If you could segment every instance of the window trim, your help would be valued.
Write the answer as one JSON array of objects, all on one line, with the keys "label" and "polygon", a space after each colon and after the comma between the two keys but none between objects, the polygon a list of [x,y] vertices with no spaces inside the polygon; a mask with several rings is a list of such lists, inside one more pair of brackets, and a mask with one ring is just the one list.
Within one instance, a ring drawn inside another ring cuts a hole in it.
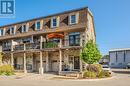
[{"label": "window trim", "polygon": [[[69,36],[69,46],[80,46],[80,32],[72,32],[74,33],[70,33]],[[73,43],[71,43],[72,39],[71,41],[71,36],[73,39]],[[76,40],[79,40],[79,43],[76,43]],[[76,38],[76,36],[79,36],[79,38]]]},{"label": "window trim", "polygon": [[[35,23],[35,30],[38,30],[36,31],[41,30],[41,21],[39,20],[38,19]],[[37,28],[37,23],[40,22],[40,29]]]},{"label": "window trim", "polygon": [[[78,23],[79,19],[79,13],[73,13],[69,15],[69,25],[73,25]],[[71,16],[74,15],[75,15],[76,21],[75,19],[75,23],[72,23],[71,20]]]},{"label": "window trim", "polygon": [[[27,24],[22,24],[22,32],[21,30],[22,33],[27,32],[28,32],[28,25]],[[26,26],[26,31],[24,31],[24,25]]]},{"label": "window trim", "polygon": [[0,30],[4,32],[2,34],[0,31],[0,36],[4,36],[5,34],[5,29],[0,29]]},{"label": "window trim", "polygon": [[[52,17],[51,20],[51,28],[54,28],[59,27],[60,21],[60,17],[59,16],[57,17]],[[56,19],[56,26],[53,26],[53,19]]]},{"label": "window trim", "polygon": [[[15,35],[16,31],[16,27],[15,26],[11,26],[10,28],[9,26],[9,31],[10,29],[9,34],[11,35]],[[12,28],[14,28],[13,30],[13,34],[12,32]]]}]

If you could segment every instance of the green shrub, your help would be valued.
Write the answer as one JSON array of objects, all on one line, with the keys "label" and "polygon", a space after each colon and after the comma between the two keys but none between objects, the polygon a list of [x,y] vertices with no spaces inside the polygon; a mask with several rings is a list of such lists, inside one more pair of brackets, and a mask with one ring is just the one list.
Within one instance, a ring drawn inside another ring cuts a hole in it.
[{"label": "green shrub", "polygon": [[112,75],[107,71],[102,70],[99,74],[98,77],[101,78],[110,77]]},{"label": "green shrub", "polygon": [[8,75],[6,76],[13,75],[14,74],[14,70],[12,66],[10,65],[2,65],[4,66],[0,66],[0,75]]},{"label": "green shrub", "polygon": [[54,42],[47,42],[49,43],[44,43],[43,46],[43,48],[53,48],[58,46],[58,44]]},{"label": "green shrub", "polygon": [[83,77],[86,78],[96,78],[96,73],[91,71],[86,71],[85,73],[84,71]]},{"label": "green shrub", "polygon": [[102,70],[102,66],[99,64],[89,64],[87,67],[87,71],[96,72],[94,73],[99,74]]},{"label": "green shrub", "polygon": [[97,78],[95,77],[101,78],[110,77],[112,75],[107,71],[105,71],[103,70],[101,65],[99,64],[89,64],[86,69],[88,69],[84,72],[83,77],[86,78]]}]

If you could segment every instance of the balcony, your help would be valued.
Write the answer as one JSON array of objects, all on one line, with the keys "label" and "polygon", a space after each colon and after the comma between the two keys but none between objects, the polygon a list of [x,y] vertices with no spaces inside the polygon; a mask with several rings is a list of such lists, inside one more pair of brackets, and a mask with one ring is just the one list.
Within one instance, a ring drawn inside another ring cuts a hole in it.
[{"label": "balcony", "polygon": [[[29,50],[36,49],[40,49],[40,43],[27,43],[25,44],[19,44],[14,46],[14,51],[21,50]],[[59,43],[51,42],[43,42],[42,45],[42,49],[54,48],[58,48],[59,47]]]},{"label": "balcony", "polygon": [[[42,46],[40,42],[32,43],[24,43],[16,45],[13,46],[13,51],[27,50],[41,49],[50,49],[59,48],[60,46],[60,42],[54,42],[50,41],[52,42],[42,42]],[[68,48],[69,46],[69,48],[77,46],[80,46],[80,42],[74,43],[69,43],[69,41],[67,40],[63,41],[62,40],[63,44],[61,46],[64,48]],[[9,47],[5,47],[4,46],[3,51],[11,51],[11,46],[7,46]],[[40,48],[41,45],[42,48]]]}]

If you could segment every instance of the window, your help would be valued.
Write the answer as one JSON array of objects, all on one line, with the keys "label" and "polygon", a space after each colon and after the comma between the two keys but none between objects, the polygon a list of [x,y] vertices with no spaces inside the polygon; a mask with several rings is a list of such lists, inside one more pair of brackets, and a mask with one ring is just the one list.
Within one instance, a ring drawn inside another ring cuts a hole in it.
[{"label": "window", "polygon": [[78,23],[78,12],[77,14],[73,14],[69,16],[69,22],[70,24],[74,24]]},{"label": "window", "polygon": [[14,27],[10,27],[9,30],[10,30],[10,34],[15,34],[15,28]]},{"label": "window", "polygon": [[35,24],[35,26],[36,30],[40,30],[41,26],[40,20],[39,22],[38,20]]},{"label": "window", "polygon": [[80,33],[78,32],[74,32],[76,33],[70,33],[69,36],[69,45],[72,46],[79,46],[80,44]]},{"label": "window", "polygon": [[26,24],[24,25],[22,25],[22,34],[24,32],[28,32],[28,28]]},{"label": "window", "polygon": [[53,17],[51,20],[51,27],[54,28],[59,26],[59,17]]},{"label": "window", "polygon": [[4,30],[2,28],[0,31],[0,36],[4,36]]}]

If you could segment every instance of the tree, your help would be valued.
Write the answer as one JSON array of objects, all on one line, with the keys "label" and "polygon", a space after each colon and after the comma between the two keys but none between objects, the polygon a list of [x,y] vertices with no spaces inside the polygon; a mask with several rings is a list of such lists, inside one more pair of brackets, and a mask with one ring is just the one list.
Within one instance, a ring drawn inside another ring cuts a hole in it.
[{"label": "tree", "polygon": [[95,44],[97,43],[95,43],[91,40],[87,42],[84,47],[81,53],[80,54],[80,58],[85,62],[89,64],[91,64],[99,62],[99,60],[100,60],[102,56],[99,50],[98,49],[97,45]]}]

